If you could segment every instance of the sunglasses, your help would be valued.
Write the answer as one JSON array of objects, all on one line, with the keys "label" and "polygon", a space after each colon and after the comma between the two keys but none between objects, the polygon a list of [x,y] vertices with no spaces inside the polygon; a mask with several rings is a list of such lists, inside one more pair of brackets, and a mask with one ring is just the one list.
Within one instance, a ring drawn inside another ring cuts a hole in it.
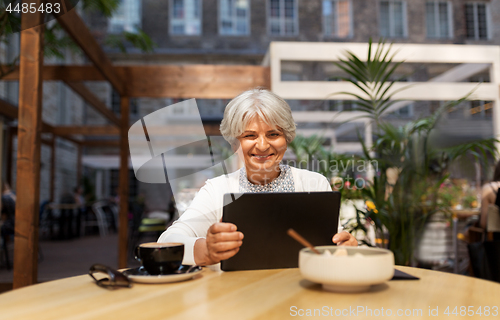
[{"label": "sunglasses", "polygon": [[[127,276],[116,270],[107,266],[100,264],[95,264],[90,267],[89,271],[89,275],[93,278],[98,286],[109,289],[113,289],[121,287],[126,287],[130,288],[132,286],[131,282]],[[103,277],[102,274],[108,275]]]}]

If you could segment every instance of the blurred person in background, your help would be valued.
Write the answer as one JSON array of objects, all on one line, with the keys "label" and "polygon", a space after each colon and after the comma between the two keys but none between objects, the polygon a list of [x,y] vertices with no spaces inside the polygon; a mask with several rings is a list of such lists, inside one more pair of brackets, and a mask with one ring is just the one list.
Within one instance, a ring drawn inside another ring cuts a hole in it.
[{"label": "blurred person in background", "polygon": [[[498,196],[498,192],[500,188],[500,161],[498,161],[495,168],[492,181],[486,184],[482,187],[481,200],[481,209],[480,224],[481,228],[486,229],[488,218],[488,212],[491,212],[491,214],[498,214],[499,210],[500,201],[500,197]],[[495,240],[500,240],[500,233],[496,231],[493,235]]]},{"label": "blurred person in background", "polygon": [[7,269],[11,268],[7,249],[7,245],[11,238],[14,234],[15,220],[15,215],[16,195],[12,190],[7,182],[3,181],[2,184],[2,190],[0,206],[1,206],[0,213],[1,211],[1,223],[0,232],[2,240],[3,250],[4,251]]}]

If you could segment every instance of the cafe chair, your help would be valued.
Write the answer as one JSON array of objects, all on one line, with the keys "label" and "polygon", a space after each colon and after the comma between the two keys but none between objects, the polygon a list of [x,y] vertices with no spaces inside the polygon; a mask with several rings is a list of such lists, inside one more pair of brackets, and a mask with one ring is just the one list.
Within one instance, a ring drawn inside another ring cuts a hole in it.
[{"label": "cafe chair", "polygon": [[108,203],[105,201],[98,201],[93,203],[91,207],[92,210],[88,210],[84,218],[81,223],[81,229],[80,233],[84,236],[88,227],[98,227],[99,233],[101,237],[106,236],[108,232],[108,226],[107,222],[106,215],[102,207]]}]

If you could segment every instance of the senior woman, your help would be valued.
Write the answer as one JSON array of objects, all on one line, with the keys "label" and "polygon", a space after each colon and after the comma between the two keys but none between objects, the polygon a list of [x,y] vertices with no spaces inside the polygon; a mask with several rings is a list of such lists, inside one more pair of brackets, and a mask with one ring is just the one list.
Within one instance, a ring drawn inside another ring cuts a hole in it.
[{"label": "senior woman", "polygon": [[[224,193],[269,192],[291,192],[332,191],[326,178],[317,173],[280,164],[288,145],[295,137],[295,125],[289,105],[280,97],[269,91],[262,89],[253,89],[242,93],[232,100],[226,107],[220,129],[223,136],[232,146],[245,164],[243,168],[235,172],[208,180],[198,193],[190,206],[179,219],[160,236],[157,242],[181,242],[185,244],[184,264],[211,265],[234,256],[242,244],[244,236],[234,224],[220,222],[222,217],[223,197]],[[332,241],[338,245],[357,246],[357,241],[350,233],[343,231],[334,235]]]}]

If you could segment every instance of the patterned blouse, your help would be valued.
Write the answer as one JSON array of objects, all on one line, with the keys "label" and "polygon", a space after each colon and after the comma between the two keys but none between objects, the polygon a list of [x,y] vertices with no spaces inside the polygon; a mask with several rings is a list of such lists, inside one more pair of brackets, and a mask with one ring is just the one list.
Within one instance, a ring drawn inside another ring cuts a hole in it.
[{"label": "patterned blouse", "polygon": [[240,169],[239,180],[239,193],[258,193],[281,192],[295,192],[295,186],[291,170],[288,165],[281,164],[279,165],[280,171],[280,175],[275,179],[269,183],[264,185],[257,185],[252,183],[248,180],[245,167]]}]

